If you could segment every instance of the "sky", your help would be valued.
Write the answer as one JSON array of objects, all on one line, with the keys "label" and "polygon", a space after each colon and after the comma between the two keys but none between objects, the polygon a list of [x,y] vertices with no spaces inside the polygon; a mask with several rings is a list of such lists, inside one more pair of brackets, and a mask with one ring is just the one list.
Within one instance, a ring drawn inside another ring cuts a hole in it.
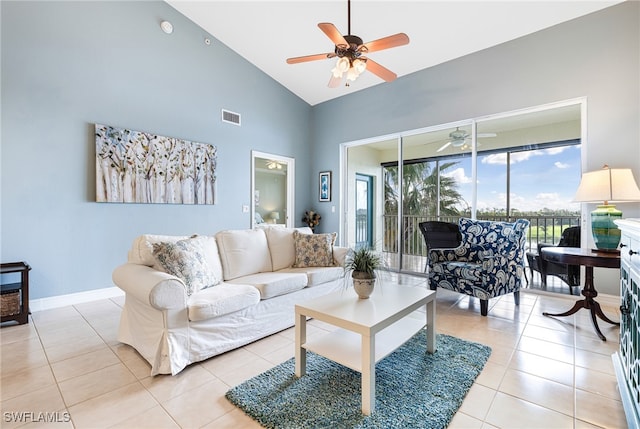
[{"label": "sky", "polygon": [[[538,211],[544,208],[557,209],[580,210],[580,203],[571,202],[580,182],[581,172],[581,156],[580,145],[521,152],[511,154],[511,208],[521,211]],[[478,209],[506,209],[506,170],[507,153],[478,156]],[[471,158],[464,158],[445,174],[454,178],[459,185],[459,191],[470,205],[472,197],[472,183]]]}]

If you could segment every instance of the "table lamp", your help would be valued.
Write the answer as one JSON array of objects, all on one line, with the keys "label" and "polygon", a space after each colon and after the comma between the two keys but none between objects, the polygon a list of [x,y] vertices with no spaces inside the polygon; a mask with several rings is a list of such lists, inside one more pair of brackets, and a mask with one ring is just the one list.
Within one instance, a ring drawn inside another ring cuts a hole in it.
[{"label": "table lamp", "polygon": [[622,218],[622,212],[616,208],[613,202],[629,202],[640,201],[640,193],[631,169],[613,169],[605,164],[602,169],[583,174],[577,191],[572,201],[579,202],[604,203],[597,206],[596,210],[591,212],[592,233],[598,251],[616,251],[620,240],[620,231],[614,221]]},{"label": "table lamp", "polygon": [[280,219],[279,212],[271,212],[270,216],[273,221],[274,225]]}]

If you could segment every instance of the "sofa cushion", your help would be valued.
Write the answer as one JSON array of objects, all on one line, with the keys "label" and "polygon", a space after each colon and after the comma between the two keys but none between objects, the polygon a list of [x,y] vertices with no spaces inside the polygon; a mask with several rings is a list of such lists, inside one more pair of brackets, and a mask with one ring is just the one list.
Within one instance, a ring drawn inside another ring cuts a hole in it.
[{"label": "sofa cushion", "polygon": [[251,230],[230,230],[218,232],[216,236],[225,281],[253,274],[272,271],[271,259],[265,233],[263,229],[255,229]]},{"label": "sofa cushion", "polygon": [[245,276],[229,281],[229,283],[237,284],[250,285],[256,288],[260,293],[261,299],[267,299],[293,292],[305,288],[308,283],[307,275],[303,273],[268,272]]},{"label": "sofa cushion", "polygon": [[295,251],[295,262],[292,266],[297,268],[312,267],[323,267],[334,266],[333,247],[337,234],[336,233],[322,234],[302,234],[298,231],[294,231],[293,235]]},{"label": "sofa cushion", "polygon": [[337,267],[317,267],[295,268],[290,268],[279,271],[285,273],[304,273],[308,279],[307,287],[311,287],[328,282],[341,278],[344,274],[344,268],[336,266]]},{"label": "sofa cushion", "polygon": [[224,315],[243,309],[256,304],[260,301],[260,292],[255,288],[248,285],[233,285],[222,283],[215,287],[207,289],[194,294],[190,297],[187,304],[189,320],[194,321],[204,320]]},{"label": "sofa cushion", "polygon": [[200,290],[217,285],[221,280],[216,271],[211,265],[206,254],[205,247],[206,239],[197,237],[177,241],[176,243],[166,242],[153,243],[153,254],[159,265],[162,270],[181,279],[187,288],[187,295],[191,295]]},{"label": "sofa cushion", "polygon": [[272,263],[272,270],[276,271],[293,266],[295,262],[295,251],[293,235],[294,231],[298,231],[302,234],[311,234],[314,232],[308,227],[304,227],[300,228],[266,228],[265,230]]}]

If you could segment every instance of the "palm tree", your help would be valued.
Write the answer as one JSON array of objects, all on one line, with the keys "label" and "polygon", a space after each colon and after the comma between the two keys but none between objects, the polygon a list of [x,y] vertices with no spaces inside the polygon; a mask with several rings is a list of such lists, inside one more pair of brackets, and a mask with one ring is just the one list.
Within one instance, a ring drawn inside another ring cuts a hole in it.
[{"label": "palm tree", "polygon": [[[440,181],[440,214],[450,216],[458,215],[457,205],[467,205],[457,189],[457,184],[453,178],[445,175],[446,171],[459,163],[457,162],[448,162],[440,163],[436,171],[434,162],[421,162],[403,165],[403,189],[402,196],[404,216],[435,216],[437,212],[436,207],[438,200],[437,187],[438,177]],[[385,215],[396,215],[398,211],[398,166],[385,168],[384,182],[385,186]]]},{"label": "palm tree", "polygon": [[[456,205],[466,203],[457,189],[457,184],[454,179],[443,174],[459,162],[446,162],[442,163],[428,162],[418,162],[403,165],[403,174],[402,205],[403,211],[403,233],[405,246],[413,240],[419,239],[416,218],[420,217],[424,218],[437,215],[436,204],[440,203],[440,215],[455,216],[459,214]],[[398,166],[385,168],[384,182],[385,186],[385,215],[398,215]],[[385,235],[385,248],[391,251],[395,251],[398,236],[394,233]],[[440,183],[440,197],[438,201],[438,179]]]}]

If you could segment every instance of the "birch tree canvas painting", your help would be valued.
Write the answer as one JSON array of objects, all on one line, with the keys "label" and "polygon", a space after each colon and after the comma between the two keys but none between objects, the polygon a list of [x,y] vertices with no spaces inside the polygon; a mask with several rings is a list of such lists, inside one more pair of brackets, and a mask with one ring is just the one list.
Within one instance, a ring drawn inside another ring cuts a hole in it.
[{"label": "birch tree canvas painting", "polygon": [[215,198],[217,148],[213,145],[98,124],[95,124],[96,148],[96,193],[98,202],[143,203],[193,204],[215,204]]}]

